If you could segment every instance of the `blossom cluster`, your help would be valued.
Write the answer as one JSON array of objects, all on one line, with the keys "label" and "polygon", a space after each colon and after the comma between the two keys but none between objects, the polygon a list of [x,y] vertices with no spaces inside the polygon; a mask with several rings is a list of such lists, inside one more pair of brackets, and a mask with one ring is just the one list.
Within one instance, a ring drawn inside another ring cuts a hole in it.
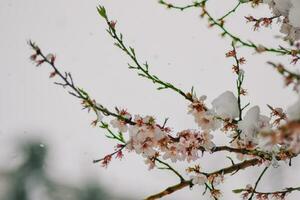
[{"label": "blossom cluster", "polygon": [[[173,163],[179,161],[188,161],[186,162],[196,161],[200,156],[200,152],[206,151],[212,152],[215,146],[212,131],[219,130],[232,132],[230,136],[233,140],[231,143],[232,148],[253,150],[258,149],[278,157],[282,160],[288,159],[291,155],[285,154],[279,150],[284,150],[294,154],[299,154],[300,129],[299,123],[292,123],[300,119],[300,99],[293,105],[287,109],[287,114],[280,108],[274,108],[270,106],[271,112],[270,117],[261,114],[259,106],[254,106],[247,111],[241,120],[238,120],[240,111],[237,97],[231,91],[226,91],[213,100],[209,109],[205,103],[206,97],[202,96],[198,98],[194,94],[193,101],[188,107],[188,111],[194,118],[200,129],[196,130],[189,129],[181,131],[174,135],[169,127],[162,126],[156,123],[155,117],[149,116],[145,116],[135,115],[134,117],[124,109],[117,111],[121,119],[115,118],[109,123],[120,132],[124,133],[128,132],[129,139],[126,143],[126,149],[141,155],[146,159],[145,162],[152,170],[156,165],[157,159],[161,157],[165,160],[171,160]],[[202,185],[209,181],[209,177],[199,172],[191,176],[192,183]],[[237,154],[237,158],[241,160],[253,157],[252,155]],[[231,130],[225,128],[231,123]],[[127,123],[124,119],[132,121],[132,124]],[[283,128],[288,125],[290,128]]]},{"label": "blossom cluster", "polygon": [[[155,161],[157,157],[161,155],[165,160],[169,159],[173,162],[180,161],[193,161],[199,158],[199,149],[207,150],[208,151],[214,147],[214,143],[212,141],[212,135],[205,131],[201,132],[196,130],[190,130],[190,129],[179,132],[174,136],[170,135],[171,130],[170,128],[157,124],[153,116],[147,116],[143,117],[136,115],[133,120],[134,125],[130,125],[126,124],[123,120],[117,119],[113,119],[111,123],[113,127],[124,133],[128,131],[129,135],[129,139],[126,144],[127,149],[141,155],[146,158],[146,163],[149,164],[149,169],[152,169],[155,165]],[[121,110],[122,115],[127,117],[127,119],[131,119],[131,115],[127,111]]]},{"label": "blossom cluster", "polygon": [[[288,189],[283,191],[271,192],[259,192],[255,191],[255,189],[249,184],[248,184],[245,189],[242,190],[243,191],[241,195],[242,199],[245,200],[251,199],[251,195],[253,195],[254,199],[259,200],[267,200],[271,199],[278,200],[285,200],[287,195],[290,191]],[[241,190],[236,190],[236,192],[240,192]]]},{"label": "blossom cluster", "polygon": [[[269,117],[261,114],[259,106],[254,106],[247,111],[241,120],[237,120],[239,113],[238,101],[232,92],[227,91],[212,101],[212,108],[208,109],[204,102],[205,97],[195,98],[193,103],[189,107],[189,111],[194,117],[195,121],[203,131],[213,131],[219,129],[224,131],[229,122],[231,125],[233,134],[231,135],[234,139],[231,145],[236,148],[257,149],[267,152],[278,152],[280,148],[283,148],[291,151],[296,154],[300,153],[299,144],[299,140],[300,136],[298,123],[295,123],[292,127],[292,122],[295,121],[300,120],[300,99],[287,109],[287,114],[280,108],[272,108],[271,116]],[[285,126],[281,126],[279,129],[275,128],[287,121],[289,121],[289,128],[282,128]],[[240,159],[246,158],[243,155]],[[285,130],[289,130],[289,132],[284,132]]]},{"label": "blossom cluster", "polygon": [[[280,149],[283,149],[291,154],[296,155],[300,153],[300,127],[299,123],[300,117],[300,96],[297,101],[287,109],[287,117],[280,108],[273,109],[272,115],[279,118],[275,119],[273,124],[277,124],[279,120],[284,120],[287,122],[278,128],[273,130],[269,129],[261,132],[260,135],[261,140],[260,145],[264,146],[263,150],[268,152],[272,151],[279,152]],[[287,156],[281,153],[277,156]]]}]

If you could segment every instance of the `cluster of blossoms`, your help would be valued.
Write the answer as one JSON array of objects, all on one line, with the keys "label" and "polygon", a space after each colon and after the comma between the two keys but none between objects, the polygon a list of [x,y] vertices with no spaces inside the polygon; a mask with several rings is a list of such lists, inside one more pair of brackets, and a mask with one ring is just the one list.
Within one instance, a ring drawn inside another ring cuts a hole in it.
[{"label": "cluster of blossoms", "polygon": [[264,146],[263,150],[267,152],[277,152],[277,153],[281,150],[285,150],[285,153],[282,152],[277,155],[282,158],[280,159],[285,161],[284,157],[288,157],[287,154],[291,154],[294,156],[300,153],[300,127],[299,123],[300,117],[300,98],[296,102],[287,109],[287,116],[282,110],[278,108],[273,110],[271,115],[278,117],[275,119],[273,124],[277,124],[282,120],[286,121],[286,123],[273,130],[269,129],[262,130],[259,135],[261,139],[260,142],[260,146]]},{"label": "cluster of blossoms", "polygon": [[233,190],[237,193],[240,193],[241,191],[241,196],[243,200],[253,199],[251,198],[258,200],[271,200],[269,199],[278,200],[286,200],[287,195],[293,191],[293,190],[297,190],[300,188],[287,188],[283,190],[274,192],[259,192],[255,190],[252,186],[253,185],[248,184],[245,189],[241,189]]},{"label": "cluster of blossoms", "polygon": [[266,116],[260,114],[260,109],[258,106],[254,106],[247,111],[242,121],[238,122],[238,128],[241,132],[240,135],[240,139],[242,139],[238,141],[242,141],[242,145],[248,148],[255,148],[260,142],[258,138],[258,133],[263,131],[267,131],[271,129],[270,118]]},{"label": "cluster of blossoms", "polygon": [[[288,150],[292,150],[293,153],[298,154],[299,150],[295,148],[299,148],[299,139],[300,135],[298,122],[292,126],[292,122],[300,119],[300,99],[298,101],[287,109],[287,116],[281,108],[272,108],[271,117],[266,116],[261,114],[259,106],[254,106],[247,111],[241,120],[237,120],[239,113],[238,101],[232,92],[226,91],[214,100],[212,102],[212,108],[208,109],[204,102],[205,97],[195,98],[194,102],[189,107],[189,111],[194,117],[196,122],[202,130],[209,131],[213,131],[222,128],[222,122],[224,128],[229,122],[234,132],[231,136],[235,138],[231,144],[233,147],[241,149],[259,149],[266,152],[278,152],[282,148]],[[282,126],[278,129],[273,129],[279,126],[282,122],[287,120],[288,118],[290,123],[289,128],[285,128]],[[274,130],[278,131],[282,134],[274,133]],[[239,158],[244,159],[244,155],[240,155]],[[271,118],[275,118],[273,123]],[[284,132],[285,130],[289,130],[289,132]]]},{"label": "cluster of blossoms", "polygon": [[263,2],[268,4],[272,10],[273,14],[276,16],[283,16],[284,18],[282,22],[281,31],[282,33],[286,34],[286,39],[293,41],[298,40],[300,39],[300,20],[299,22],[300,16],[300,1],[298,0],[263,0]]},{"label": "cluster of blossoms", "polygon": [[[126,147],[129,151],[133,151],[141,155],[146,158],[146,163],[149,164],[149,168],[152,169],[155,165],[155,161],[157,157],[161,155],[165,159],[169,159],[173,162],[180,161],[188,161],[188,162],[196,160],[199,156],[198,152],[202,149],[208,151],[215,146],[212,141],[212,137],[209,133],[204,131],[202,132],[194,130],[186,130],[179,132],[175,137],[170,134],[171,130],[170,128],[162,126],[156,123],[155,119],[151,116],[142,117],[138,115],[135,115],[133,121],[134,125],[130,125],[126,124],[123,120],[117,119],[112,120],[111,123],[113,127],[124,133],[128,131],[129,135],[129,139],[127,143],[126,142]],[[131,115],[123,110],[119,112],[128,119],[131,119]]]},{"label": "cluster of blossoms", "polygon": [[193,167],[189,167],[187,170],[188,173],[192,174],[191,176],[192,184],[195,185],[206,185],[208,184],[213,186],[213,188],[211,188],[210,194],[213,199],[217,199],[221,197],[222,195],[221,191],[220,190],[215,188],[215,186],[219,185],[219,184],[224,182],[224,175],[222,174],[206,174],[201,172],[200,170],[200,166],[198,165],[197,165]]},{"label": "cluster of blossoms", "polygon": [[[259,106],[254,106],[245,113],[242,120],[238,120],[240,111],[237,97],[231,91],[226,91],[212,101],[212,107],[210,110],[205,104],[206,97],[202,96],[198,99],[194,94],[193,101],[189,106],[188,113],[192,114],[196,122],[199,126],[200,130],[184,130],[174,135],[171,134],[171,128],[157,124],[154,117],[150,116],[142,117],[138,115],[133,116],[125,110],[118,110],[118,114],[123,118],[111,120],[111,125],[120,132],[124,133],[128,132],[129,138],[124,147],[128,150],[141,155],[146,159],[145,163],[149,165],[149,169],[153,169],[156,165],[156,161],[160,156],[164,159],[174,162],[181,161],[195,161],[200,157],[199,153],[205,151],[212,152],[215,146],[211,132],[216,130],[227,131],[224,127],[231,123],[232,138],[231,147],[238,149],[244,149],[253,150],[258,149],[272,154],[283,160],[289,159],[292,155],[300,152],[299,144],[300,138],[300,128],[299,123],[292,123],[300,119],[300,100],[287,109],[288,118],[281,108],[273,108],[269,106],[272,111],[270,117],[261,115]],[[202,185],[210,181],[208,176],[199,172],[194,170],[195,174],[191,176],[192,183]],[[237,158],[241,160],[256,157],[253,155],[237,154]],[[123,119],[132,120],[133,124],[126,123]],[[214,184],[220,181],[215,177]],[[281,153],[282,148],[288,153]],[[288,119],[290,123],[283,125]],[[122,151],[118,151],[118,155]]]}]

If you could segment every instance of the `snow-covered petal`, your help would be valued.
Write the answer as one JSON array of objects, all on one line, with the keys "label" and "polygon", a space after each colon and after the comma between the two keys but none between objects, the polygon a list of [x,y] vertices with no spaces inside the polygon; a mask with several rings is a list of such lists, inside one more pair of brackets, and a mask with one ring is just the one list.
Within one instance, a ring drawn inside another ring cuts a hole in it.
[{"label": "snow-covered petal", "polygon": [[223,118],[228,118],[233,119],[239,116],[239,111],[238,100],[235,96],[231,91],[226,91],[220,95],[215,99],[212,102],[213,109],[216,113],[219,116]]},{"label": "snow-covered petal", "polygon": [[259,126],[260,112],[260,108],[257,106],[255,106],[248,110],[243,119],[243,120],[238,123],[238,129],[242,131],[241,137],[245,139],[250,139],[250,140],[254,139],[255,136],[258,130]]}]

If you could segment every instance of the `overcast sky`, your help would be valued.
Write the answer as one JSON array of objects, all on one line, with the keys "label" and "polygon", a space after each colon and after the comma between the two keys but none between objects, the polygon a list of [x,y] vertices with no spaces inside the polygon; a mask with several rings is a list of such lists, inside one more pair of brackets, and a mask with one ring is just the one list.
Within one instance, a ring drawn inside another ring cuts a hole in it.
[{"label": "overcast sky", "polygon": [[[169,116],[168,124],[175,131],[190,128],[196,128],[192,116],[187,115],[188,102],[171,91],[157,91],[152,83],[137,76],[136,72],[128,70],[127,63],[131,61],[118,49],[113,44],[112,40],[105,31],[106,26],[95,10],[100,1],[92,0],[87,1],[79,0],[0,0],[0,65],[1,69],[0,78],[0,168],[8,168],[14,166],[20,158],[15,153],[12,143],[34,135],[44,138],[52,149],[47,168],[52,177],[74,183],[80,183],[88,177],[92,177],[102,183],[104,187],[118,195],[126,194],[139,199],[160,191],[178,181],[170,172],[155,170],[149,172],[142,158],[132,153],[126,154],[122,161],[114,160],[106,170],[91,161],[113,151],[115,143],[104,137],[105,131],[89,126],[95,116],[82,110],[80,103],[61,88],[53,84],[53,80],[49,79],[50,68],[46,65],[36,68],[29,59],[32,52],[26,43],[31,38],[45,51],[57,54],[57,64],[61,70],[71,72],[76,83],[87,91],[96,100],[111,109],[116,106],[128,109],[132,114],[153,115],[161,122]],[[235,92],[235,76],[231,71],[232,60],[225,57],[225,53],[231,49],[230,40],[221,38],[219,29],[208,29],[207,21],[199,17],[200,10],[193,9],[183,12],[169,10],[161,6],[154,0],[104,0],[99,3],[105,6],[111,19],[117,20],[117,29],[123,33],[126,42],[135,48],[137,55],[141,61],[148,61],[151,71],[163,79],[170,82],[187,91],[193,86],[198,95],[207,95],[209,101],[228,89]],[[263,114],[269,114],[266,104],[285,108],[296,100],[296,95],[289,89],[285,89],[281,78],[266,62],[270,60],[286,63],[288,59],[270,54],[257,55],[251,50],[242,48],[237,52],[248,60],[244,68],[246,74],[245,87],[250,95],[242,100],[260,106]],[[283,43],[274,39],[274,35],[279,35],[278,26],[274,24],[271,29],[264,29],[254,33],[250,24],[246,24],[244,17],[250,14],[260,17],[272,15],[266,6],[254,10],[248,5],[243,5],[238,12],[228,19],[227,27],[246,40],[250,40],[270,46],[276,46]],[[264,179],[264,190],[278,189],[289,186],[295,186],[299,181],[295,175],[300,163],[295,160],[294,167],[283,173],[284,166],[268,171]],[[236,198],[230,190],[242,187],[249,183],[254,183],[262,169],[256,167],[249,170],[240,172],[234,177],[227,176],[223,188],[225,192],[224,199]],[[224,155],[219,154],[212,157],[208,156],[198,161],[205,171],[209,171],[231,165]],[[192,190],[184,189],[164,198],[165,200],[200,199],[204,188],[196,187]],[[231,0],[212,0],[208,4],[208,8],[214,16],[221,16],[237,2]],[[223,143],[225,136],[217,132],[215,136],[217,145]],[[180,163],[175,165],[184,175],[185,165]],[[290,195],[291,199],[297,199],[296,195]],[[176,1],[182,3],[191,1]]]}]

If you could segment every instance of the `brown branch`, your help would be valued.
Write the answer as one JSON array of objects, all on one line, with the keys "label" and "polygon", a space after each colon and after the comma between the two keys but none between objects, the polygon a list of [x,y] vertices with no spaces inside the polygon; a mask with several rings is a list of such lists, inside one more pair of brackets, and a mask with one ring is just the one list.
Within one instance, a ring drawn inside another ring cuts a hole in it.
[{"label": "brown branch", "polygon": [[281,74],[292,78],[297,80],[298,82],[300,79],[300,74],[295,73],[291,71],[290,71],[287,69],[281,64],[276,64],[272,62],[268,62],[266,63],[272,66]]},{"label": "brown branch", "polygon": [[276,48],[268,48],[263,45],[256,44],[238,37],[239,36],[235,35],[228,30],[224,25],[224,21],[223,20],[219,21],[220,20],[216,19],[206,10],[205,5],[206,1],[201,2],[200,4],[196,4],[196,6],[193,4],[185,6],[177,6],[163,1],[164,3],[159,2],[163,5],[167,6],[167,8],[170,8],[183,11],[184,10],[190,8],[196,8],[200,7],[203,9],[203,13],[201,15],[202,17],[207,16],[210,24],[210,27],[215,26],[217,26],[222,32],[222,36],[227,36],[239,43],[241,45],[245,47],[251,48],[257,51],[257,52],[261,52],[259,50],[261,46],[264,47],[262,52],[266,52],[275,53],[281,55],[299,55],[300,51],[299,50],[295,50],[287,49],[282,47]]},{"label": "brown branch", "polygon": [[184,188],[185,187],[191,185],[191,181],[184,181],[182,182],[177,184],[169,187],[163,191],[148,197],[143,200],[155,200],[163,197]]},{"label": "brown branch", "polygon": [[229,152],[242,154],[247,155],[257,156],[263,159],[269,160],[272,159],[272,156],[269,154],[265,152],[257,150],[251,150],[243,148],[239,149],[240,148],[234,148],[227,146],[216,146],[216,147],[212,149],[213,154],[214,152],[225,151]]},{"label": "brown branch", "polygon": [[169,164],[157,158],[155,158],[155,162],[156,161],[166,166],[168,168],[164,168],[170,170],[171,171],[179,177],[181,182],[184,182],[185,180],[182,175]]},{"label": "brown branch", "polygon": [[257,191],[252,188],[238,189],[232,191],[235,193],[242,193],[242,196],[246,198],[250,195],[248,194],[254,193],[256,195],[256,199],[258,197],[271,198],[285,199],[285,198],[288,194],[293,192],[296,191],[300,191],[300,187],[288,187],[282,190],[270,192],[261,192]]},{"label": "brown branch", "polygon": [[238,171],[242,169],[248,168],[248,167],[257,165],[260,161],[261,160],[254,158],[256,159],[246,160],[240,163],[233,165],[229,167],[218,170],[207,175],[209,176],[217,174],[223,174],[223,175]]},{"label": "brown branch", "polygon": [[251,195],[248,200],[252,200],[253,196],[254,196],[254,192],[256,189],[258,185],[258,184],[265,173],[267,171],[268,167],[265,167],[264,169],[258,178],[256,182],[252,193],[251,194]]},{"label": "brown branch", "polygon": [[115,40],[115,45],[121,49],[122,51],[126,53],[133,62],[135,66],[128,64],[129,65],[129,69],[133,69],[138,71],[138,75],[142,77],[146,78],[150,80],[155,84],[159,84],[158,90],[169,89],[170,89],[176,92],[182,96],[189,101],[193,102],[193,99],[189,93],[185,93],[184,91],[170,83],[162,80],[157,76],[151,73],[150,74],[148,63],[142,64],[138,59],[135,52],[134,48],[127,45],[124,42],[122,33],[117,32],[115,25],[116,25],[116,22],[109,19],[107,15],[104,7],[100,6],[97,8],[99,13],[105,20],[108,26],[107,32],[108,32],[111,37]]},{"label": "brown branch", "polygon": [[[49,60],[47,57],[35,43],[31,41],[27,42],[31,48],[35,51],[35,54],[31,57],[35,56],[34,57],[33,61],[37,62],[37,66],[42,65],[40,64],[46,63],[50,65],[50,67],[55,71],[51,73],[55,76],[55,75],[59,76],[63,83],[54,83],[61,86],[65,88],[67,87],[72,91],[69,91],[70,94],[82,100],[86,103],[87,103],[89,107],[102,112],[104,115],[111,116],[115,117],[131,125],[135,125],[135,123],[129,119],[126,118],[116,113],[109,111],[108,109],[101,105],[96,105],[94,101],[82,90],[77,87],[74,83],[73,79],[70,73],[64,73],[60,71],[56,65],[55,66],[54,60]],[[38,56],[39,56],[43,59],[37,61],[34,59]]]},{"label": "brown branch", "polygon": [[[211,173],[207,174],[207,176],[209,176],[217,174],[226,174],[241,170],[242,169],[244,169],[248,167],[257,165],[260,161],[259,159],[250,159],[252,160],[247,160],[237,164],[231,166],[226,168],[221,169]],[[190,185],[191,187],[192,185],[192,181],[190,180],[188,181],[184,181],[177,184],[169,187],[161,192],[158,193],[148,197],[143,200],[155,200],[161,198],[165,196],[173,193]]]}]

